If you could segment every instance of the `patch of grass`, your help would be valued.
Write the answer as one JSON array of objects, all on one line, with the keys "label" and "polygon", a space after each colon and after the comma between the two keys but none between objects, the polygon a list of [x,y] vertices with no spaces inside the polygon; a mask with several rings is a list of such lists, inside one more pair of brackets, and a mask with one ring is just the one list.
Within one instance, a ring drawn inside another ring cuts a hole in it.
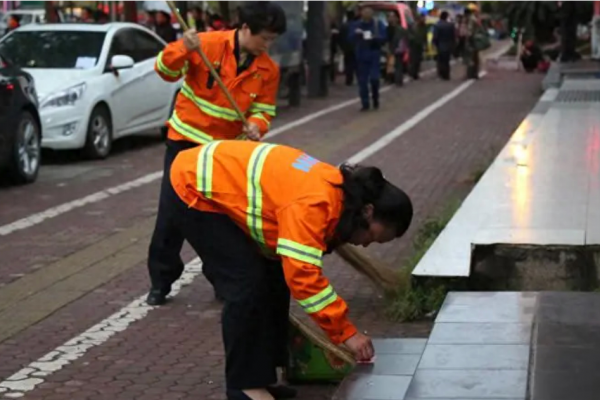
[{"label": "patch of grass", "polygon": [[471,181],[473,184],[477,184],[486,171],[486,169],[484,168],[479,168],[472,173],[471,177]]},{"label": "patch of grass", "polygon": [[448,290],[445,284],[433,281],[426,284],[417,286],[413,284],[412,275],[413,270],[446,226],[460,206],[460,202],[454,200],[436,216],[427,220],[419,230],[414,239],[412,255],[406,261],[402,269],[402,282],[397,292],[388,294],[389,306],[387,312],[392,319],[402,321],[413,321],[424,317],[440,308]]}]

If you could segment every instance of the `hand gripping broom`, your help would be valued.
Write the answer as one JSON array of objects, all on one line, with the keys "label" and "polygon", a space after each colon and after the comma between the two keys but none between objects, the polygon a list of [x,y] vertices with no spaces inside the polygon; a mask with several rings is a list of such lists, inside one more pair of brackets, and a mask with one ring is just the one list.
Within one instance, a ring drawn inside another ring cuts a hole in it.
[{"label": "hand gripping broom", "polygon": [[[394,291],[398,287],[400,280],[398,272],[383,264],[372,259],[366,255],[360,252],[354,247],[344,245],[335,250],[341,257],[359,272],[367,276],[376,286],[385,291]],[[349,364],[353,365],[356,363],[351,351],[344,346],[337,346],[331,343],[325,335],[319,330],[305,323],[290,312],[290,322],[315,344],[324,350],[329,352]],[[198,48],[198,53],[222,91],[244,125],[248,125],[247,119],[235,101],[231,94],[210,62],[202,50]],[[188,30],[187,24],[172,1],[167,1],[168,5],[175,16],[184,32]]]}]

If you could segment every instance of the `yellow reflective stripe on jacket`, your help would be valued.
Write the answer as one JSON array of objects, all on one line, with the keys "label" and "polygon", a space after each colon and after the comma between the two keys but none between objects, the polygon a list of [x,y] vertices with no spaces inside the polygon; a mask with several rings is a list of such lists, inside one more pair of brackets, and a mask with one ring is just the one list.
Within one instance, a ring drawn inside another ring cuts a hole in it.
[{"label": "yellow reflective stripe on jacket", "polygon": [[260,144],[252,153],[247,169],[247,196],[248,200],[247,217],[247,223],[251,237],[259,244],[265,252],[267,249],[264,238],[262,214],[263,204],[263,196],[261,184],[261,180],[262,170],[266,159],[269,153],[277,145],[269,144]]},{"label": "yellow reflective stripe on jacket", "polygon": [[216,148],[221,141],[214,141],[202,147],[198,155],[197,166],[197,190],[209,199],[212,198],[212,190],[213,168],[214,161],[213,156]]},{"label": "yellow reflective stripe on jacket", "polygon": [[176,111],[174,111],[171,118],[170,117],[169,122],[174,129],[179,133],[201,144],[212,142],[214,139],[213,137],[189,125],[182,122],[177,115]]},{"label": "yellow reflective stripe on jacket", "polygon": [[207,101],[195,95],[192,89],[185,81],[182,86],[181,93],[186,97],[196,104],[200,110],[209,115],[213,117],[222,119],[230,121],[239,121],[240,119],[235,111],[224,107],[218,106]]},{"label": "yellow reflective stripe on jacket", "polygon": [[257,114],[253,114],[249,117],[253,118],[252,117],[260,119],[267,123],[267,127],[270,127],[270,121],[261,113],[255,113]]},{"label": "yellow reflective stripe on jacket", "polygon": [[170,69],[166,67],[162,61],[163,51],[161,51],[158,55],[156,60],[159,71],[165,74],[166,75],[176,78],[180,76],[181,75],[181,71],[175,71]]},{"label": "yellow reflective stripe on jacket", "polygon": [[259,103],[253,102],[249,109],[249,112],[254,113],[264,112],[265,113],[273,117],[277,116],[276,115],[276,106],[263,103]]},{"label": "yellow reflective stripe on jacket", "polygon": [[306,299],[302,300],[298,300],[298,302],[304,310],[306,312],[309,314],[315,313],[320,311],[335,301],[338,297],[332,286],[328,285],[329,286],[317,294]]},{"label": "yellow reflective stripe on jacket", "polygon": [[283,255],[292,258],[320,267],[322,267],[322,260],[323,252],[316,248],[312,247],[287,239],[279,238],[277,244],[277,254]]}]

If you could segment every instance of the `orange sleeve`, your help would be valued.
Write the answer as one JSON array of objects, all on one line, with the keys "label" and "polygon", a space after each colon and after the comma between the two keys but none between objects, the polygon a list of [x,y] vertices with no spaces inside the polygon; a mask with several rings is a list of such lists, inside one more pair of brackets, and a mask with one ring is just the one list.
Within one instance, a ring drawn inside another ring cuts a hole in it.
[{"label": "orange sleeve", "polygon": [[338,344],[343,343],[357,332],[356,328],[350,321],[347,315],[348,307],[344,300],[338,296],[328,280],[322,273],[322,259],[326,246],[323,233],[327,231],[329,206],[326,201],[306,201],[288,206],[278,213],[279,227],[279,236],[277,246],[277,253],[281,256],[285,279],[290,290],[292,296],[300,305],[325,332],[333,343]]},{"label": "orange sleeve", "polygon": [[265,81],[260,92],[257,95],[250,107],[248,111],[249,114],[248,121],[256,124],[259,128],[261,135],[263,136],[268,132],[272,120],[276,114],[276,104],[280,78],[280,72],[277,66]]},{"label": "orange sleeve", "polygon": [[165,45],[165,47],[158,55],[155,62],[154,69],[163,80],[171,82],[174,82],[180,79],[187,71],[189,58],[193,52],[188,51],[183,42],[183,38]]}]

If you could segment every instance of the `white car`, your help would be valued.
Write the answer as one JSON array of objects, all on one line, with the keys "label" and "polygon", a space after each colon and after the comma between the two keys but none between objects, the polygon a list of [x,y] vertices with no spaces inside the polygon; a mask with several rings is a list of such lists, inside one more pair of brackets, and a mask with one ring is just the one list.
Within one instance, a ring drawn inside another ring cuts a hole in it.
[{"label": "white car", "polygon": [[109,23],[105,24],[64,24],[30,25],[19,28],[0,40],[0,49],[7,57],[34,77],[40,105],[40,114],[44,134],[41,147],[58,150],[69,149],[83,149],[89,158],[105,158],[109,155],[113,140],[126,136],[164,127],[165,122],[169,117],[181,83],[170,83],[162,80],[154,70],[155,58],[167,43],[151,31],[134,23]]}]

